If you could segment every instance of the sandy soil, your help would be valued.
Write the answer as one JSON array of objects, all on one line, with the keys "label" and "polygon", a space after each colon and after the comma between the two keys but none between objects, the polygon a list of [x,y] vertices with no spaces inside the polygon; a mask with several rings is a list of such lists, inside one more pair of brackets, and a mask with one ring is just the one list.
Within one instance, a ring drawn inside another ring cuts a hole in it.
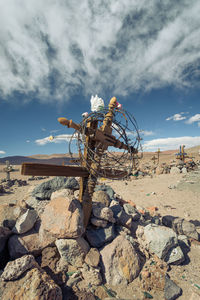
[{"label": "sandy soil", "polygon": [[[174,189],[169,189],[169,185],[176,185],[183,180],[187,181],[187,175],[180,174],[176,175],[166,174],[160,175],[153,175],[153,177],[145,177],[141,179],[134,180],[133,178],[129,181],[117,181],[105,180],[100,182],[110,185],[117,194],[121,195],[124,200],[130,200],[139,206],[143,207],[158,206],[158,212],[162,215],[171,215],[183,218],[194,223],[197,227],[197,230],[200,234],[200,192],[194,191],[190,188],[191,184],[192,183],[188,182],[188,189],[180,190],[176,188]],[[193,291],[200,294],[200,290],[192,285],[196,283],[196,284],[200,285],[200,245],[192,244],[186,261],[183,265],[177,266],[172,266],[169,273],[171,277],[183,290],[183,295],[178,299],[183,300],[189,300]],[[28,191],[32,185],[36,185],[48,179],[37,181],[29,181],[27,186],[13,188],[10,194],[5,194],[0,196],[1,203],[16,203],[16,201],[24,199],[27,195]],[[130,297],[135,293],[138,288],[138,280],[135,280],[133,284],[125,291],[119,290],[118,295],[122,297]],[[21,179],[25,180],[29,178],[29,176],[22,176],[19,171],[11,173],[11,179]],[[162,299],[162,294],[158,293],[154,294],[154,299]],[[0,172],[0,179],[5,178],[5,173]],[[195,175],[198,180],[200,180],[200,169],[199,172]],[[0,166],[0,171],[4,167]],[[20,168],[20,166],[16,166],[16,168]]]}]

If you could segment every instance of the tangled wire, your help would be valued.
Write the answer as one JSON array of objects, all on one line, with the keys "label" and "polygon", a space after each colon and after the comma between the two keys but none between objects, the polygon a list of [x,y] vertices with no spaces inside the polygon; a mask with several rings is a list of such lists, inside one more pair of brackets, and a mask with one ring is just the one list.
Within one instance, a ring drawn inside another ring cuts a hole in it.
[{"label": "tangled wire", "polygon": [[[81,129],[74,132],[69,143],[69,152],[73,161],[77,164],[81,164],[82,166],[86,167],[88,171],[97,177],[101,177],[115,179],[123,178],[129,176],[138,163],[138,153],[142,151],[141,142],[137,123],[134,117],[129,113],[123,110],[115,109],[111,126],[112,132],[112,136],[114,136],[116,140],[122,142],[125,146],[126,149],[119,149],[112,146],[106,147],[106,149],[103,148],[103,143],[94,139],[96,129],[101,129],[105,117],[109,110],[105,109],[98,112],[92,112],[85,117],[80,124]],[[91,138],[89,143],[86,133],[90,123],[96,124],[94,129],[93,127],[93,136],[90,135]],[[76,141],[76,153],[78,149],[79,157],[79,162],[76,160],[72,151],[74,138]]]}]

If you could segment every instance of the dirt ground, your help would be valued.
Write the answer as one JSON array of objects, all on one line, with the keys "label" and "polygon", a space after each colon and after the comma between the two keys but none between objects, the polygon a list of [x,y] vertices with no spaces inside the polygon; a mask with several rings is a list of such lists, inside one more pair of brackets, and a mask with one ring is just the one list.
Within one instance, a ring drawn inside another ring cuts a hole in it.
[{"label": "dirt ground", "polygon": [[[196,226],[198,232],[200,233],[200,168],[193,173],[173,175],[169,174],[156,175],[135,180],[133,179],[125,181],[121,181],[105,180],[100,182],[110,185],[117,194],[121,195],[124,200],[130,200],[138,206],[146,208],[152,206],[156,206],[161,216],[170,215],[183,218],[194,223]],[[188,251],[186,262],[178,266],[172,266],[169,275],[183,290],[183,294],[177,299],[184,300],[189,300],[192,293],[194,292],[200,295],[200,291],[194,284],[200,285],[200,245],[196,244],[192,244],[189,253]],[[27,186],[13,188],[10,194],[5,194],[0,196],[1,203],[16,203],[16,201],[24,199],[27,195],[29,190],[32,185],[37,185],[45,180],[41,180],[39,181],[29,181]],[[138,292],[138,279],[137,279],[124,290],[120,288],[116,288],[119,297],[134,299]],[[30,177],[20,175],[20,171],[11,173],[11,179],[21,179],[26,180]],[[156,293],[152,292],[153,298],[158,300],[163,299],[163,293],[157,292]],[[0,179],[5,178],[5,174],[0,172]],[[170,189],[169,186],[174,186],[174,185],[179,187]],[[0,166],[0,171],[4,167]],[[20,165],[15,167],[20,169]],[[196,185],[196,189],[192,187]]]}]

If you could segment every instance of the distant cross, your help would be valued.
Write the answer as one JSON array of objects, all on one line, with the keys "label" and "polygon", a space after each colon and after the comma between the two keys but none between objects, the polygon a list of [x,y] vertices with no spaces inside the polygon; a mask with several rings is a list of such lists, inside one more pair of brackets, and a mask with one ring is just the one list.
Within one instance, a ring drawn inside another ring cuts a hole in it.
[{"label": "distant cross", "polygon": [[161,153],[160,148],[157,148],[159,149],[155,152],[157,155],[157,162],[159,165],[159,161],[160,151]]},{"label": "distant cross", "polygon": [[10,180],[10,172],[14,171],[13,170],[12,164],[11,166],[8,160],[4,163],[6,163],[6,167],[3,168],[3,171],[6,172],[6,180]]},{"label": "distant cross", "polygon": [[155,155],[150,159],[153,160],[154,164],[154,166],[157,160],[157,157]]},{"label": "distant cross", "polygon": [[185,158],[189,158],[189,155],[188,157],[186,152],[185,154],[185,145],[181,145],[183,146],[180,146],[179,151],[179,153],[174,154],[176,155],[176,159],[178,159],[182,162],[184,163],[185,162]]}]

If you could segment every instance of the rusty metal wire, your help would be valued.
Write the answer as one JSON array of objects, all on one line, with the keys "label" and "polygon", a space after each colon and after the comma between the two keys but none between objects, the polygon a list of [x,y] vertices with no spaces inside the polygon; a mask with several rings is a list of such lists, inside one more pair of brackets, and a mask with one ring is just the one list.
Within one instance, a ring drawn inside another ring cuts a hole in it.
[{"label": "rusty metal wire", "polygon": [[[134,168],[137,166],[138,160],[138,156],[133,149],[138,150],[136,151],[142,153],[141,140],[137,123],[134,117],[129,113],[123,110],[115,110],[111,127],[112,129],[112,135],[114,135],[116,139],[123,143],[127,146],[127,150],[115,148],[110,145],[104,152],[102,149],[102,143],[97,141],[95,143],[92,148],[86,141],[87,139],[85,134],[87,129],[88,123],[92,121],[97,121],[97,129],[101,127],[106,114],[108,113],[108,109],[104,109],[99,112],[92,112],[80,122],[81,130],[74,132],[69,143],[69,150],[72,160],[74,160],[75,164],[80,164],[85,166],[91,174],[97,177],[101,177],[115,179],[123,178],[129,176]],[[72,149],[72,142],[76,137],[76,143],[77,151],[79,154],[79,162],[75,158]],[[87,159],[85,154],[87,151]]]}]

